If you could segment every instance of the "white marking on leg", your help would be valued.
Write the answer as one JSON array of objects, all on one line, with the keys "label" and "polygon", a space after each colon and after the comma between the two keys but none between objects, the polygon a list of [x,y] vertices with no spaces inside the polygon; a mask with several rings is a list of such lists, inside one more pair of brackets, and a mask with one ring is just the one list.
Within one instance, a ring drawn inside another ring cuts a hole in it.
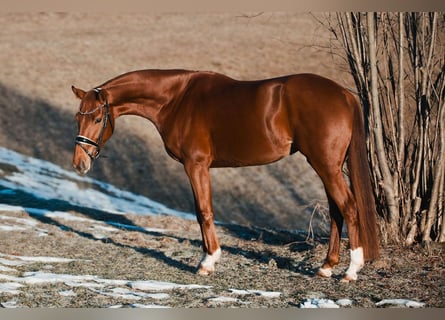
[{"label": "white marking on leg", "polygon": [[350,250],[351,259],[349,268],[346,272],[344,280],[347,281],[352,280],[356,280],[357,278],[357,272],[361,270],[361,269],[364,265],[364,259],[363,250],[362,246],[357,248],[353,250]]},{"label": "white marking on leg", "polygon": [[201,259],[200,266],[198,272],[201,275],[207,275],[214,272],[215,270],[215,263],[219,262],[221,255],[221,250],[219,247],[213,254],[209,254],[205,253],[202,260]]},{"label": "white marking on leg", "polygon": [[318,272],[317,273],[318,275],[323,277],[330,278],[332,275],[332,268],[321,268],[323,267],[319,268]]}]

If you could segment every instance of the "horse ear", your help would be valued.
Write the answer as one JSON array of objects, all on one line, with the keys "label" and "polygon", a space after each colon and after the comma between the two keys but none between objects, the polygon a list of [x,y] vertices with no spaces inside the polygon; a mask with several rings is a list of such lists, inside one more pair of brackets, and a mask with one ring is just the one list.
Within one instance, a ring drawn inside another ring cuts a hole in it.
[{"label": "horse ear", "polygon": [[71,87],[73,92],[77,98],[81,99],[85,96],[86,92],[84,90],[77,88],[73,86]]},{"label": "horse ear", "polygon": [[97,95],[97,100],[98,98],[99,103],[104,104],[106,103],[108,99],[108,95],[107,91],[106,91],[102,89],[101,88]]}]

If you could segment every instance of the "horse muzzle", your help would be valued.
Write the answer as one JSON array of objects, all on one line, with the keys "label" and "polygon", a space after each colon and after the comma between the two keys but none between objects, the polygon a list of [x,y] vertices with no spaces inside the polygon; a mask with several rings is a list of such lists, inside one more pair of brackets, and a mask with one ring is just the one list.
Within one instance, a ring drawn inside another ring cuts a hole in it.
[{"label": "horse muzzle", "polygon": [[73,160],[73,167],[79,175],[86,175],[90,170],[92,166],[92,161],[90,158],[86,158],[77,160],[76,157]]},{"label": "horse muzzle", "polygon": [[98,158],[100,153],[100,145],[88,138],[80,135],[78,135],[75,140],[76,147],[73,160],[73,166],[79,174],[84,175],[91,169],[94,160]]}]

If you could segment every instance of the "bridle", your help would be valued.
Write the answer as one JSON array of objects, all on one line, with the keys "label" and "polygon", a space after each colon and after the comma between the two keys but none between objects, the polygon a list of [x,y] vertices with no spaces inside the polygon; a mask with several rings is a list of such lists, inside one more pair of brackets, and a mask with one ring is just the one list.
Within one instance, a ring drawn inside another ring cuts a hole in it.
[{"label": "bridle", "polygon": [[[90,111],[85,112],[79,111],[78,114],[83,116],[86,115],[90,115],[101,109],[105,109],[105,113],[102,122],[102,127],[98,138],[96,142],[87,137],[81,135],[77,135],[75,139],[75,144],[80,146],[81,149],[89,156],[92,161],[98,158],[100,154],[101,148],[100,146],[103,138],[104,133],[109,121],[112,132],[114,131],[114,127],[112,122],[110,113],[109,108],[108,100],[106,100],[104,104],[99,106],[94,109]],[[86,145],[95,147],[95,152],[91,153],[85,146]],[[93,91],[98,95],[102,89],[100,88],[94,88]]]}]

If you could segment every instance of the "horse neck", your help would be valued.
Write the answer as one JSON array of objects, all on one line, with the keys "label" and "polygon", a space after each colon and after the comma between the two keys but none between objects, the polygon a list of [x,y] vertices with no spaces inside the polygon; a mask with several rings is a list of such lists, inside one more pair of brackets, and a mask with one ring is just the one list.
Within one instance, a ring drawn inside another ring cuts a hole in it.
[{"label": "horse neck", "polygon": [[159,125],[159,114],[162,109],[169,105],[171,105],[184,89],[189,78],[189,72],[183,71],[140,71],[121,76],[106,83],[103,87],[108,93],[108,101],[114,118],[124,115],[135,115],[143,117],[151,121],[158,127]]}]

